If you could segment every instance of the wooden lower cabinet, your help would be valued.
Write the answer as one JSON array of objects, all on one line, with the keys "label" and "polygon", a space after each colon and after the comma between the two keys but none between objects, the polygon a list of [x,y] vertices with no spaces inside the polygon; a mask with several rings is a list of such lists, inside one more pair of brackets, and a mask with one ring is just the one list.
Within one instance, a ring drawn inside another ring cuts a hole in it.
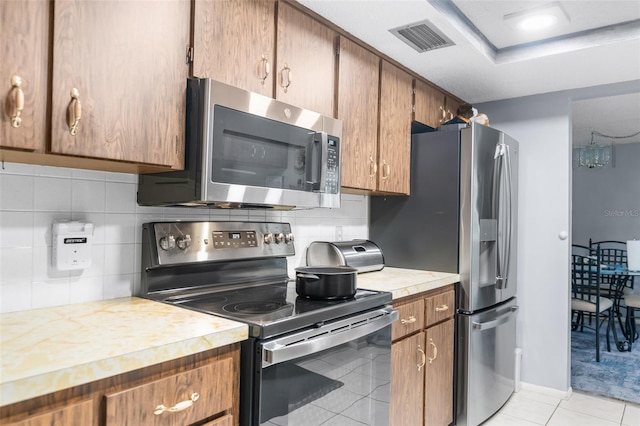
[{"label": "wooden lower cabinet", "polygon": [[233,426],[238,424],[239,414],[239,377],[240,349],[238,343],[144,368],[13,404],[0,407],[0,425],[25,426],[89,426],[154,425],[172,426],[176,425]]},{"label": "wooden lower cabinet", "polygon": [[398,301],[393,305],[400,311],[400,320],[394,323],[391,362],[391,393],[390,426],[447,426],[453,422],[454,315],[454,291],[452,285],[443,288]]}]

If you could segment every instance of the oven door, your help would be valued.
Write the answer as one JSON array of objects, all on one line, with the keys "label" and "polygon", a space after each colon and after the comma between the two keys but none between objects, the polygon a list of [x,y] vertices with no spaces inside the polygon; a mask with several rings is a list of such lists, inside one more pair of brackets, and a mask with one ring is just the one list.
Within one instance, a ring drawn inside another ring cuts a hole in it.
[{"label": "oven door", "polygon": [[260,366],[255,369],[254,395],[241,397],[254,398],[254,415],[249,424],[256,425],[301,425],[310,426],[323,424],[328,421],[332,424],[348,424],[387,425],[389,420],[389,399],[391,332],[391,323],[398,318],[398,312],[389,307],[384,307],[288,335],[258,342],[255,353],[261,355]]}]

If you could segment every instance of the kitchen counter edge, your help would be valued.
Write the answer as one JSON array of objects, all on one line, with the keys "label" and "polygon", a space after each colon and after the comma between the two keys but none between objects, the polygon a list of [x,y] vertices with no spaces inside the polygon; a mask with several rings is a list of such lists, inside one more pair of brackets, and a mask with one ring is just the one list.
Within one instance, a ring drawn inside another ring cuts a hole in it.
[{"label": "kitchen counter edge", "polygon": [[458,283],[461,277],[457,274],[444,272],[418,270],[389,267],[385,267],[381,271],[364,273],[357,275],[357,284],[358,288],[391,292],[394,301],[399,299],[437,289],[452,284]]},{"label": "kitchen counter edge", "polygon": [[245,324],[137,297],[121,298],[0,314],[0,407],[79,385],[246,340],[248,336],[248,328]]}]

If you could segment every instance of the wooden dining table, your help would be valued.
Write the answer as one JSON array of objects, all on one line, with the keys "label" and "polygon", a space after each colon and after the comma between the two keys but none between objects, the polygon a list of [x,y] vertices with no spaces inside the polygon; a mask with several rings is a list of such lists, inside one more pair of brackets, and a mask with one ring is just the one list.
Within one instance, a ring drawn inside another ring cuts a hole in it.
[{"label": "wooden dining table", "polygon": [[618,319],[623,339],[619,339],[615,325],[613,328],[614,341],[618,350],[622,352],[626,351],[630,351],[630,343],[636,340],[637,336],[635,336],[631,324],[622,321],[620,311],[621,303],[624,297],[624,289],[636,276],[640,276],[640,271],[630,271],[625,266],[619,265],[601,265],[600,272],[601,276],[607,276],[611,278],[610,287],[611,285],[611,295],[613,299],[613,310]]}]

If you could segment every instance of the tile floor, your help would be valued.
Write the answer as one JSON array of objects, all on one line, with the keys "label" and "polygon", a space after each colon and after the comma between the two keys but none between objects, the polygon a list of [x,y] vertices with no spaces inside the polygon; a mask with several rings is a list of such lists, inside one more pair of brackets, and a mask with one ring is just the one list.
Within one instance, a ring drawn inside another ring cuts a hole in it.
[{"label": "tile floor", "polygon": [[617,400],[593,396],[574,391],[568,399],[563,399],[558,397],[523,389],[513,395],[501,410],[486,422],[482,426],[532,426],[536,425],[555,426],[640,426],[640,405],[625,402]]}]

